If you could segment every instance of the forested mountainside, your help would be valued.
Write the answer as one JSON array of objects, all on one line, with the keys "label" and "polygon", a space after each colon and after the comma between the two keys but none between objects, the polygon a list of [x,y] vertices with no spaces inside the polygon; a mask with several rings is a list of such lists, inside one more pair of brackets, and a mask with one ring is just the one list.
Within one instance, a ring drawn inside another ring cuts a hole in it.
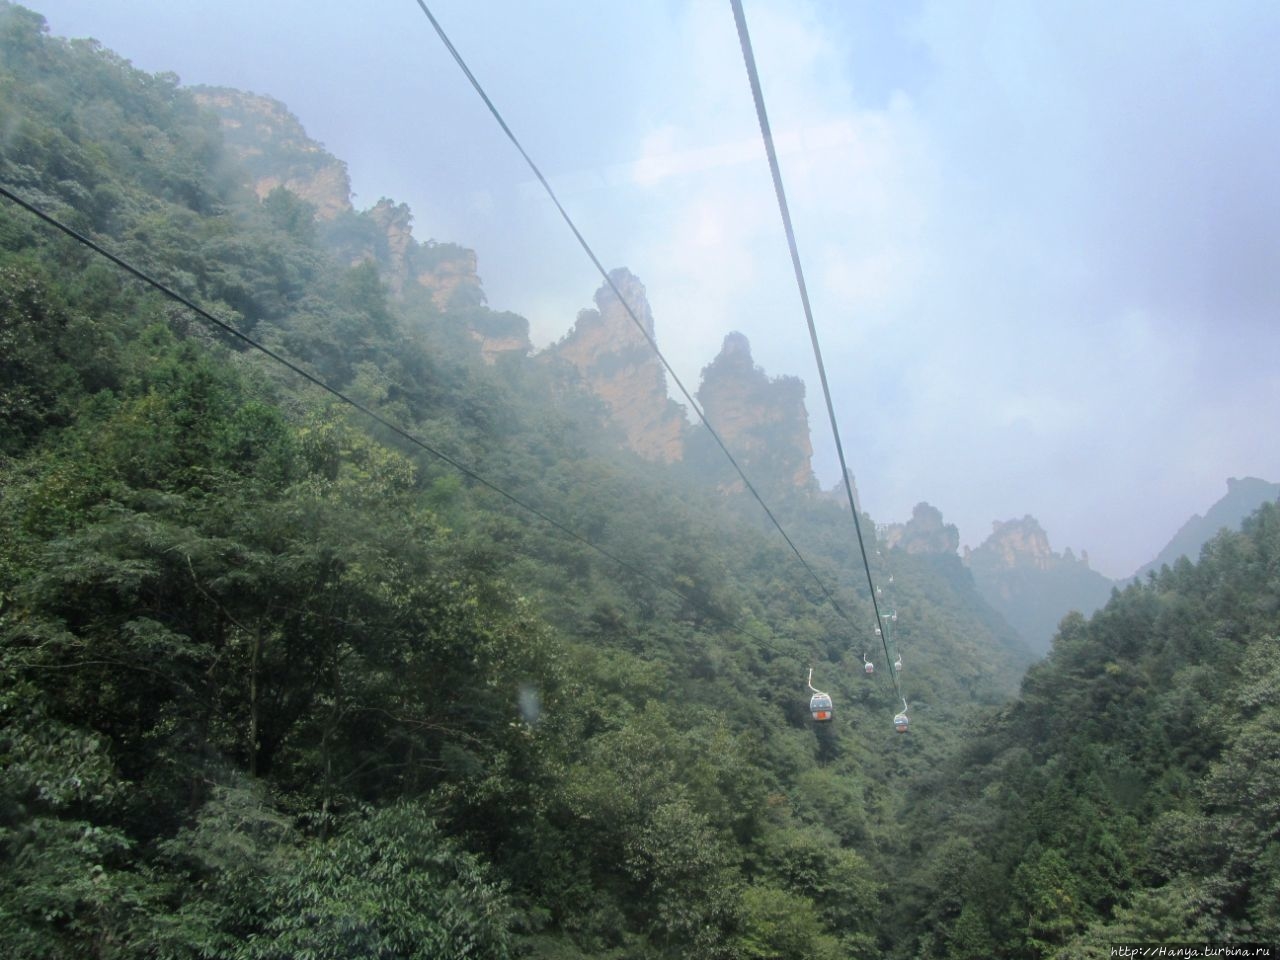
[{"label": "forested mountainside", "polygon": [[[0,210],[0,945],[18,958],[703,957],[1045,956],[1063,945],[1082,952],[1116,932],[1275,938],[1277,518],[1265,511],[1197,568],[1184,564],[1115,598],[1093,621],[1073,621],[1010,704],[1027,657],[956,558],[872,551],[877,582],[890,584],[912,732],[895,734],[891,686],[861,671],[874,623],[846,512],[798,490],[776,508],[849,617],[840,616],[750,504],[683,470],[626,454],[606,408],[559,368],[514,350],[486,354],[476,328],[519,332],[520,318],[485,309],[478,287],[391,283],[382,253],[362,246],[395,205],[327,220],[285,185],[259,195],[216,120],[174,77],[144,75],[95,43],[50,38],[37,14],[0,2],[0,185],[111,249],[461,464],[470,474],[396,437],[2,199]],[[837,703],[830,726],[808,718],[807,667]],[[571,538],[492,489],[494,485],[578,532]]]},{"label": "forested mountainside", "polygon": [[899,901],[902,926],[916,931],[912,942],[898,945],[902,956],[1015,956],[1106,957],[1112,943],[1277,943],[1280,927],[1280,507],[1265,505],[1236,532],[1224,531],[1206,547],[1197,566],[1184,559],[1118,594],[1091,621],[1075,615],[1064,622],[1048,659],[1030,669],[1018,699],[978,729],[952,758],[918,786],[904,822],[922,851]]}]

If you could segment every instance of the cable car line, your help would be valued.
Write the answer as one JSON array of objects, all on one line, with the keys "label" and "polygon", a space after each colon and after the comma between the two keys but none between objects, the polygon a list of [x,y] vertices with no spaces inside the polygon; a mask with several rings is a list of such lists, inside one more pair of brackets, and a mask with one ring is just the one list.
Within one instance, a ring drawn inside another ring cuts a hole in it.
[{"label": "cable car line", "polygon": [[109,261],[121,269],[189,310],[221,332],[270,358],[317,387],[358,411],[404,440],[448,464],[470,479],[538,518],[571,539],[597,552],[637,578],[688,603],[722,625],[784,656],[791,655],[771,641],[723,617],[691,596],[649,574],[641,568],[578,533],[568,526],[499,486],[459,461],[394,423],[372,409],[206,310],[154,277],[0,184],[0,195]]},{"label": "cable car line", "polygon": [[504,133],[522,157],[541,185],[581,247],[624,308],[630,319],[645,339],[681,393],[733,467],[749,492],[758,503],[809,575],[818,585],[827,599],[841,616],[852,623],[852,619],[841,606],[832,592],[814,571],[738,463],[691,394],[661,351],[657,344],[561,203],[547,179],[522,145],[429,8],[425,0],[416,1],[443,44]]},{"label": "cable car line", "polygon": [[[902,703],[902,710],[894,716],[894,728],[899,733],[907,733],[909,724],[907,700],[901,694],[900,678],[903,667],[902,657],[898,645],[898,636],[895,631],[898,618],[898,610],[890,595],[886,592],[885,597],[887,603],[891,604],[887,614],[884,618],[884,637],[887,647],[895,658],[889,667],[891,676],[895,682],[895,689]],[[892,586],[894,579],[890,573],[886,586]]]},{"label": "cable car line", "polygon": [[[852,487],[817,333],[774,144],[741,0],[730,0],[758,119],[770,169],[821,384],[847,496],[853,519],[877,626],[888,663],[892,663],[884,636],[882,620]],[[898,678],[891,667],[890,672],[898,699],[903,699]]]},{"label": "cable car line", "polygon": [[[890,668],[895,675],[900,675],[903,667],[902,657],[898,644],[898,636],[896,629],[898,618],[898,610],[890,588],[894,585],[894,575],[890,572],[884,585],[876,588],[877,597],[882,597],[886,603],[887,611],[883,620],[886,645],[894,659]],[[878,547],[875,552],[877,557],[881,559],[882,567],[887,567],[887,562]],[[881,530],[877,528],[877,542],[880,538]]]}]

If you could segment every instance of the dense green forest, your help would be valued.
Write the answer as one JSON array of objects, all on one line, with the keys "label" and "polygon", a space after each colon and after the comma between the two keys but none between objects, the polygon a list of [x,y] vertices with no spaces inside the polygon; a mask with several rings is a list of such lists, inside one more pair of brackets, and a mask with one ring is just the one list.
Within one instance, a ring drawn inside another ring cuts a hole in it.
[{"label": "dense green forest", "polygon": [[[1280,512],[1269,506],[1204,552],[1123,591],[1090,620],[1068,617],[1047,660],[1030,668],[1011,631],[980,599],[958,558],[872,552],[876,577],[892,584],[912,732],[895,734],[893,687],[860,669],[875,624],[848,515],[837,504],[799,493],[772,503],[848,616],[829,604],[751,502],[720,494],[692,470],[643,463],[622,453],[600,407],[535,357],[483,362],[468,329],[516,322],[471,300],[442,308],[426,296],[391,296],[377,261],[341,255],[370,224],[358,213],[329,226],[283,187],[258,200],[212,117],[172,76],[144,74],[94,43],[50,37],[39,15],[0,1],[0,183],[582,537],[578,540],[300,379],[5,200],[0,200],[0,943],[12,958],[750,958],[1106,956],[1107,943],[1130,940],[1280,941]],[[808,667],[837,704],[831,725],[808,718]]]}]

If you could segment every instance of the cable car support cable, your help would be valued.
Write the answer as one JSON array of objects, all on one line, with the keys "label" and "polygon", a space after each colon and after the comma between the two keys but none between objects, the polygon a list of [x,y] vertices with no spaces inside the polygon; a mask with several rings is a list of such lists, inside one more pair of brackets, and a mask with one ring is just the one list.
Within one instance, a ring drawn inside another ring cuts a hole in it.
[{"label": "cable car support cable", "polygon": [[632,322],[642,335],[693,410],[735,470],[747,489],[789,546],[793,553],[833,607],[843,618],[852,622],[852,618],[845,612],[832,592],[817,575],[731,453],[694,398],[659,348],[654,338],[649,332],[561,203],[545,176],[522,145],[429,8],[425,0],[415,0],[441,41],[508,139],[519,153],[541,185],[581,247],[624,308]]},{"label": "cable car support cable", "polygon": [[[882,620],[855,500],[819,342],[780,170],[741,0],[730,0],[758,119],[804,312],[848,500],[852,515],[877,626],[888,664],[892,663],[884,636]],[[890,665],[890,672],[897,697],[906,705],[896,673]]]}]

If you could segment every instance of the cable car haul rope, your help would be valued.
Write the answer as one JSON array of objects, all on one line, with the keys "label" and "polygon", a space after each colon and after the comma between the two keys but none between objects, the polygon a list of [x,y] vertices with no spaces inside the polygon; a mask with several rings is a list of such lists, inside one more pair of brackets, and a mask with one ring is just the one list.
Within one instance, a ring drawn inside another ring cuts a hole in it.
[{"label": "cable car haul rope", "polygon": [[[880,637],[888,665],[895,662],[890,656],[857,508],[851,485],[851,476],[844,453],[809,296],[800,258],[752,47],[741,0],[730,0],[757,115],[809,334],[852,517],[875,616],[875,633]],[[904,712],[895,717],[895,729],[906,731],[906,702],[902,694],[897,672],[891,665],[890,674],[898,699],[903,701]],[[874,666],[864,655],[865,669],[868,674],[874,673]]]}]

